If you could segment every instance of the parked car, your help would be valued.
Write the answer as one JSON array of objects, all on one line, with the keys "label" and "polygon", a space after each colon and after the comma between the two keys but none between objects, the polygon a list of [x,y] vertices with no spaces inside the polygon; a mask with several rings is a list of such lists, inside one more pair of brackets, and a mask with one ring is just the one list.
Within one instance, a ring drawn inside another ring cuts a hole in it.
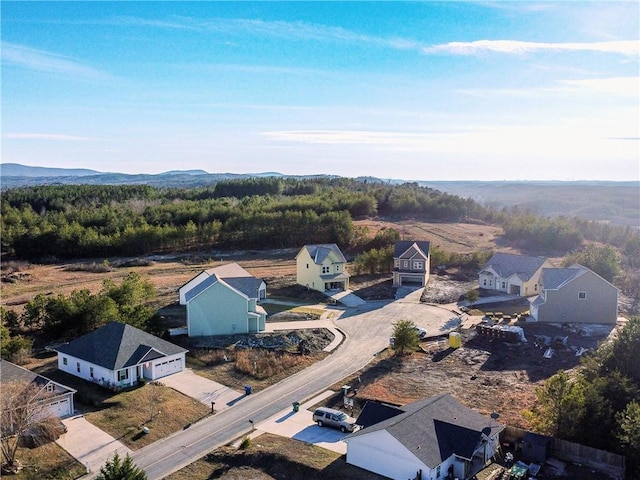
[{"label": "parked car", "polygon": [[352,418],[345,413],[338,410],[325,407],[320,407],[315,410],[313,414],[313,421],[317,423],[317,425],[321,427],[326,426],[339,429],[344,433],[349,432],[353,432],[355,428],[355,424]]},{"label": "parked car", "polygon": [[427,330],[421,327],[417,327],[416,325],[415,329],[418,334],[419,338],[422,339],[426,338],[427,334]]}]

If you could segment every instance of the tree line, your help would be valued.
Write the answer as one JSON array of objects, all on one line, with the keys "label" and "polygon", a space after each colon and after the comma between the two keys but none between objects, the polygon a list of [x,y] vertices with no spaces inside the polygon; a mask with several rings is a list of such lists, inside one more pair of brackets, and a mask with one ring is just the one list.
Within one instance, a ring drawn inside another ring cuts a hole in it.
[{"label": "tree line", "polygon": [[597,448],[624,454],[627,459],[627,478],[640,478],[640,317],[632,317],[614,340],[604,344],[593,354],[584,358],[581,367],[575,375],[562,371],[549,378],[545,384],[536,391],[538,402],[534,409],[525,413],[536,431]]},{"label": "tree line", "polygon": [[[372,248],[380,249],[389,245],[368,245],[354,225],[354,220],[377,216],[395,220],[413,219],[417,221],[478,222],[501,226],[508,244],[543,255],[561,255],[580,250],[587,241],[612,245],[621,255],[621,267],[637,269],[640,256],[640,235],[630,227],[623,227],[565,217],[549,218],[538,216],[519,208],[499,209],[481,206],[477,202],[411,183],[396,185],[339,178],[298,179],[275,177],[225,180],[206,187],[188,188],[164,188],[141,185],[51,185],[9,189],[0,194],[1,253],[36,262],[49,258],[105,258],[113,256],[132,256],[203,249],[263,249],[301,246],[308,243],[336,243],[348,251],[359,253]],[[451,264],[451,259],[437,263]]]}]

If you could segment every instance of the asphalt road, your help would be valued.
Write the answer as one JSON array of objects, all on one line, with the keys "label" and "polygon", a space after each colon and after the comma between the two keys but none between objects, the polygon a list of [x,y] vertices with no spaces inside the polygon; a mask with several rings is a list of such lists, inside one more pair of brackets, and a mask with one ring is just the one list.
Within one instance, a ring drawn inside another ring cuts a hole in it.
[{"label": "asphalt road", "polygon": [[393,329],[393,323],[399,320],[412,320],[419,326],[426,328],[430,334],[442,334],[454,327],[451,318],[455,316],[449,309],[419,304],[419,291],[395,302],[371,302],[355,309],[346,310],[334,323],[346,335],[343,344],[328,357],[301,372],[258,393],[252,394],[225,411],[207,418],[164,439],[137,451],[133,455],[134,462],[146,472],[149,480],[161,479],[202,457],[211,451],[252,431],[252,423],[263,421],[280,411],[291,406],[294,401],[301,402],[315,395],[366,366],[376,354],[387,346]]}]

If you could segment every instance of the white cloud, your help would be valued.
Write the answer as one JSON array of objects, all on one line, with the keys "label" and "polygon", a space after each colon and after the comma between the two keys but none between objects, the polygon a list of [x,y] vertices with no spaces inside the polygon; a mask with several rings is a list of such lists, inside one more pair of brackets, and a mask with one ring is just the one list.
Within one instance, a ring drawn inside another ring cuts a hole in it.
[{"label": "white cloud", "polygon": [[123,25],[178,29],[187,29],[208,32],[220,33],[235,36],[252,35],[297,40],[331,41],[370,44],[401,50],[419,49],[425,46],[413,40],[402,38],[387,38],[368,35],[342,28],[299,21],[292,22],[282,21],[266,21],[257,19],[229,18],[220,19],[216,18],[203,20],[189,17],[173,17],[168,20],[150,20],[134,17],[120,17],[116,20]]},{"label": "white cloud", "polygon": [[465,129],[435,132],[412,133],[383,131],[325,130],[307,130],[263,132],[262,135],[274,141],[321,145],[356,146],[372,147],[379,150],[406,152],[421,152],[427,154],[441,154],[445,153],[458,154],[509,156],[516,158],[536,156],[554,158],[601,158],[637,155],[637,142],[620,142],[615,140],[622,138],[632,138],[638,135],[632,124],[620,130],[619,125],[606,129],[601,126],[577,121],[559,126],[515,126],[471,127]]},{"label": "white cloud", "polygon": [[604,93],[631,97],[638,99],[640,91],[640,77],[612,77],[612,78],[568,80],[560,81],[560,89],[566,91],[573,91],[591,93]]},{"label": "white cloud", "polygon": [[542,51],[551,51],[555,52],[566,51],[586,51],[619,54],[629,56],[638,56],[640,43],[634,40],[624,41],[592,42],[581,43],[573,42],[565,43],[531,42],[512,40],[480,40],[471,42],[454,42],[423,48],[423,53],[448,53],[460,55],[474,55],[487,52],[492,52],[510,54],[523,54]]},{"label": "white cloud", "polygon": [[81,141],[90,141],[95,139],[87,137],[72,135],[63,134],[45,133],[6,133],[1,136],[6,139],[27,140],[35,140],[58,141],[71,141],[76,142]]},{"label": "white cloud", "polygon": [[2,62],[23,67],[28,69],[66,76],[93,80],[104,79],[112,79],[112,75],[84,65],[68,57],[54,53],[35,49],[23,45],[11,43],[2,42],[1,56]]}]

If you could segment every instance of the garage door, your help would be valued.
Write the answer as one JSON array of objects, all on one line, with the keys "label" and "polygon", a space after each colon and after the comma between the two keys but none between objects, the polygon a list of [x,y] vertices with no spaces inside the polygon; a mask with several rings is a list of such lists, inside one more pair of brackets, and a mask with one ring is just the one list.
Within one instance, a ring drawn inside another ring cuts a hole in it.
[{"label": "garage door", "polygon": [[182,371],[182,359],[180,358],[170,360],[160,361],[154,364],[154,377],[155,379],[159,378],[175,373]]},{"label": "garage door", "polygon": [[70,409],[70,402],[68,398],[60,400],[56,402],[51,403],[49,408],[52,414],[58,417],[63,417],[71,414]]}]

